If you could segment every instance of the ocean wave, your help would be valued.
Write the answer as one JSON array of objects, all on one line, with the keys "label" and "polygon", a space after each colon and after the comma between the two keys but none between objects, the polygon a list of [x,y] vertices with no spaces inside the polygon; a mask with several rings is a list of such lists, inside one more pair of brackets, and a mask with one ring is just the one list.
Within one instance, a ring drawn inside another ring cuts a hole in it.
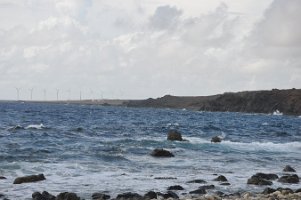
[{"label": "ocean wave", "polygon": [[32,124],[25,127],[25,129],[34,129],[39,130],[47,128],[48,127],[44,126],[41,122],[41,124]]}]

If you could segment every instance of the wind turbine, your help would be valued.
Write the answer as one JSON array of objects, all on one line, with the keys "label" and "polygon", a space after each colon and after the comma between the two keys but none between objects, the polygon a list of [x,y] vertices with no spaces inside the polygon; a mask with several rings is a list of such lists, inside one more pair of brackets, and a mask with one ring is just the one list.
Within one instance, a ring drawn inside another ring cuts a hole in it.
[{"label": "wind turbine", "polygon": [[44,101],[46,101],[46,97],[47,91],[46,89],[43,90],[44,96]]},{"label": "wind turbine", "polygon": [[21,100],[20,99],[20,92],[21,88],[19,88],[15,87],[17,94],[17,101]]},{"label": "wind turbine", "polygon": [[59,89],[56,89],[57,102],[59,99]]},{"label": "wind turbine", "polygon": [[79,98],[81,102],[82,100],[82,91],[80,89],[80,95]]},{"label": "wind turbine", "polygon": [[30,99],[32,102],[33,92],[34,88],[31,88],[29,89],[30,93]]},{"label": "wind turbine", "polygon": [[68,89],[67,91],[68,95],[67,100],[70,101],[71,91],[71,89]]}]

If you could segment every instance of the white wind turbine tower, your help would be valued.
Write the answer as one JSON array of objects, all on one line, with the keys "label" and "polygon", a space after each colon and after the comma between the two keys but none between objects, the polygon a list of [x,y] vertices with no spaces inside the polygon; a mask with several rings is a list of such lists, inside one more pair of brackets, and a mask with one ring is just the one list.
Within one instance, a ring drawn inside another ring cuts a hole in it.
[{"label": "white wind turbine tower", "polygon": [[47,97],[47,90],[45,88],[43,91],[44,97],[44,101],[46,101]]},{"label": "white wind turbine tower", "polygon": [[20,99],[20,92],[21,88],[19,88],[15,87],[17,94],[17,101],[21,100]]},{"label": "white wind turbine tower", "polygon": [[33,96],[33,92],[34,88],[31,88],[29,89],[30,93],[30,100],[32,101]]},{"label": "white wind turbine tower", "polygon": [[56,89],[57,102],[59,99],[59,89]]},{"label": "white wind turbine tower", "polygon": [[71,95],[71,89],[68,89],[67,91],[68,95],[67,100],[70,101]]}]

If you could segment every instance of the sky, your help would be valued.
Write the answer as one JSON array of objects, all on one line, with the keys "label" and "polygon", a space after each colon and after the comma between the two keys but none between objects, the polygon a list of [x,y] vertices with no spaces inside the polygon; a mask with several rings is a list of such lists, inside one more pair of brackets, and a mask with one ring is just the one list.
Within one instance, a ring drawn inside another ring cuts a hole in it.
[{"label": "sky", "polygon": [[249,0],[130,0],[0,0],[0,99],[17,99],[17,87],[19,91],[19,99],[30,100],[80,99],[93,99],[108,98],[133,99],[156,98],[167,94],[181,96],[199,96],[230,92],[252,90],[301,88],[301,0],[263,0],[259,1]]}]

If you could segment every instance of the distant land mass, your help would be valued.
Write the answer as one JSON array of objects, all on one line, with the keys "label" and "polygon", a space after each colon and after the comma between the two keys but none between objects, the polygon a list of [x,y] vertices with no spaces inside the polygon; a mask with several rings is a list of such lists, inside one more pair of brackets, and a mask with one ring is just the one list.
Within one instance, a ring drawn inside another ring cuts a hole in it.
[{"label": "distant land mass", "polygon": [[278,110],[282,113],[288,115],[301,115],[301,89],[297,89],[293,88],[294,89],[279,90],[279,89],[256,91],[247,91],[232,93],[234,92],[227,92],[227,93],[209,96],[195,96],[187,97],[175,96],[167,95],[163,97],[155,99],[150,98],[145,100],[132,100],[123,102],[123,105],[131,107],[142,107],[165,108],[188,109],[188,110],[228,112],[235,112],[258,113],[272,113]]}]

